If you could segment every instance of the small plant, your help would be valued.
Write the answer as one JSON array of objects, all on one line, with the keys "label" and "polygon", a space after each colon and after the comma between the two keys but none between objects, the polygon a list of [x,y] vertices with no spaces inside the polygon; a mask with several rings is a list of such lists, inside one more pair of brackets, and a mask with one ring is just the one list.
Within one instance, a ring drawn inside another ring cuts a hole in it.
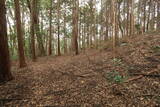
[{"label": "small plant", "polygon": [[121,65],[122,64],[122,60],[118,58],[114,58],[113,61],[114,65],[117,66]]},{"label": "small plant", "polygon": [[152,49],[154,52],[160,52],[160,46],[153,46]]},{"label": "small plant", "polygon": [[114,81],[117,83],[122,83],[123,81],[123,77],[120,75],[118,75],[114,77]]},{"label": "small plant", "polygon": [[110,82],[116,83],[120,83],[124,82],[125,77],[121,76],[119,73],[119,72],[112,70],[114,71],[109,72],[105,75],[106,79]]}]

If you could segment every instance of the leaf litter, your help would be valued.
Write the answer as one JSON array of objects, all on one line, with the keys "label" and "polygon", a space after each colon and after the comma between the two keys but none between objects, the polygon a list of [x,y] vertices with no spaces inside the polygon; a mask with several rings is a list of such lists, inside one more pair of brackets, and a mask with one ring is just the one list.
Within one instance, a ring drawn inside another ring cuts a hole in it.
[{"label": "leaf litter", "polygon": [[[27,107],[42,106],[65,107],[126,107],[124,106],[131,107],[135,106],[138,107],[142,107],[147,106],[152,107],[156,107],[160,106],[160,51],[158,50],[160,45],[160,35],[140,35],[142,36],[133,37],[128,40],[124,45],[117,46],[116,55],[116,59],[112,59],[112,51],[107,51],[106,48],[99,50],[89,49],[77,56],[69,55],[59,56],[47,56],[42,58],[38,58],[37,62],[28,61],[28,67],[21,69],[17,69],[17,62],[13,63],[12,71],[15,79],[7,83],[0,85],[0,106],[10,106]],[[113,79],[108,80],[109,72],[118,72],[113,75]],[[120,80],[126,78],[122,81]],[[115,82],[120,81],[122,82]]]}]

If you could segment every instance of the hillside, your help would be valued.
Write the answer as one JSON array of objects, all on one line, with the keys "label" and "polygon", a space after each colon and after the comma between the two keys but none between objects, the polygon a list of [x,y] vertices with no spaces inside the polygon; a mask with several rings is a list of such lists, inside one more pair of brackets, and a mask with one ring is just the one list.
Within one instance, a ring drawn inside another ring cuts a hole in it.
[{"label": "hillside", "polygon": [[12,105],[24,107],[44,106],[65,107],[126,107],[124,106],[131,107],[145,107],[156,107],[160,106],[160,34],[147,34],[145,35],[140,35],[136,37],[133,37],[126,41],[121,43],[116,49],[116,57],[117,58],[113,59],[113,52],[109,48],[105,48],[100,50],[96,50],[92,49],[86,51],[77,56],[61,56],[45,57],[41,58],[36,62],[34,63],[30,61],[27,68],[22,69],[18,69],[15,62],[12,68],[13,74],[15,77],[15,79],[5,84],[0,84],[0,104],[3,106],[10,106]]}]

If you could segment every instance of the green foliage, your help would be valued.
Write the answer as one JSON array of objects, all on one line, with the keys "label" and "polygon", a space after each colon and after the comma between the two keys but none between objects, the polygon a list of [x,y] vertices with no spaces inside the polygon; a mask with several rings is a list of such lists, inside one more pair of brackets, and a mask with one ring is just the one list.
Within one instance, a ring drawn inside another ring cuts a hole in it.
[{"label": "green foliage", "polygon": [[125,77],[121,76],[119,73],[119,72],[112,70],[114,71],[108,72],[105,76],[105,77],[109,82],[116,83],[120,83],[124,82]]},{"label": "green foliage", "polygon": [[152,49],[154,52],[160,52],[160,46],[153,46]]},{"label": "green foliage", "polygon": [[114,77],[114,81],[117,83],[122,83],[123,81],[123,77],[121,75],[117,75]]},{"label": "green foliage", "polygon": [[9,8],[13,8],[14,4],[13,0],[6,0],[6,7]]},{"label": "green foliage", "polygon": [[41,9],[47,9],[45,8],[49,9],[51,0],[41,0],[40,3],[41,4],[44,4],[42,5],[41,5]]}]

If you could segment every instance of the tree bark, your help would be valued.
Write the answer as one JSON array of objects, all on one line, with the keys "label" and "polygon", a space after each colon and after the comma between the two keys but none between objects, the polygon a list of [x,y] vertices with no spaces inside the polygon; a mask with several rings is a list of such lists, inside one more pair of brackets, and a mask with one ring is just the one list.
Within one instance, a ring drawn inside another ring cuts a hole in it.
[{"label": "tree bark", "polygon": [[149,10],[147,22],[147,32],[149,29],[150,18],[151,12],[152,0],[150,0],[149,3]]},{"label": "tree bark", "polygon": [[64,54],[68,53],[67,52],[67,47],[66,34],[67,36],[66,29],[66,3],[65,5],[64,18],[64,39],[63,37],[64,41]]},{"label": "tree bark", "polygon": [[34,8],[35,11],[34,18],[35,27],[34,25],[35,29],[35,31],[37,38],[39,52],[39,56],[44,56],[45,54],[44,46],[43,43],[42,36],[40,32],[39,19],[39,7],[40,3],[39,5],[39,0],[34,0],[35,4],[34,5],[35,10]]},{"label": "tree bark", "polygon": [[74,0],[73,1],[73,8],[72,12],[73,24],[72,22],[73,26],[72,37],[73,46],[73,50],[77,56],[79,54],[78,49],[78,39],[77,41],[78,37],[78,6],[79,8],[78,2],[80,1]]},{"label": "tree bark", "polygon": [[30,36],[31,34],[30,39],[31,44],[30,47],[31,47],[32,61],[36,61],[37,57],[36,58],[35,44],[35,34],[34,25],[34,21],[35,7],[34,9],[35,5],[35,0],[27,0],[27,3],[30,14],[30,22],[31,20],[30,25]]},{"label": "tree bark", "polygon": [[50,14],[49,12],[50,16],[50,23],[49,21],[50,25],[49,36],[49,45],[48,54],[51,55],[52,53],[52,0],[50,0]]},{"label": "tree bark", "polygon": [[15,9],[16,23],[17,31],[18,45],[19,60],[19,64],[20,68],[26,67],[25,57],[24,53],[24,49],[23,36],[21,24],[21,18],[20,11],[19,0],[14,0],[15,5]]},{"label": "tree bark", "polygon": [[108,4],[106,0],[105,7],[106,11],[105,12],[105,20],[106,18],[105,23],[105,31],[106,29],[105,34],[105,39],[104,37],[105,41],[108,40],[108,19],[109,21],[108,16],[108,11],[109,13],[108,8]]},{"label": "tree bark", "polygon": [[143,32],[146,32],[146,0],[144,0],[143,3],[144,3],[144,7],[142,8],[144,8],[143,13],[144,11],[143,16],[144,16],[143,23]]},{"label": "tree bark", "polygon": [[134,35],[134,0],[131,0],[130,2],[131,6],[131,10],[130,23],[130,35]]},{"label": "tree bark", "polygon": [[61,54],[60,45],[60,0],[58,0],[58,56],[62,55]]},{"label": "tree bark", "polygon": [[160,1],[158,0],[157,1],[157,30],[159,30],[160,32]]},{"label": "tree bark", "polygon": [[116,22],[116,17],[115,19],[116,15],[115,4],[115,0],[112,0],[111,3],[112,9],[111,7],[112,13],[112,32],[113,30],[112,34],[112,38],[113,52],[113,58],[115,58],[115,54],[116,44],[115,40],[116,42],[116,38],[115,35],[116,37],[115,33],[116,29],[116,24],[115,26]]},{"label": "tree bark", "polygon": [[129,12],[130,8],[129,3],[130,5],[129,0],[127,0],[127,26],[126,30],[127,32],[127,36],[129,36],[129,34],[130,28],[129,30],[130,24],[130,20],[129,22],[130,17]]},{"label": "tree bark", "polygon": [[13,79],[10,69],[11,65],[10,64],[9,49],[8,46],[7,31],[6,15],[5,0],[1,0],[0,3],[0,16],[1,14],[0,19],[0,82],[8,81],[9,80]]}]

